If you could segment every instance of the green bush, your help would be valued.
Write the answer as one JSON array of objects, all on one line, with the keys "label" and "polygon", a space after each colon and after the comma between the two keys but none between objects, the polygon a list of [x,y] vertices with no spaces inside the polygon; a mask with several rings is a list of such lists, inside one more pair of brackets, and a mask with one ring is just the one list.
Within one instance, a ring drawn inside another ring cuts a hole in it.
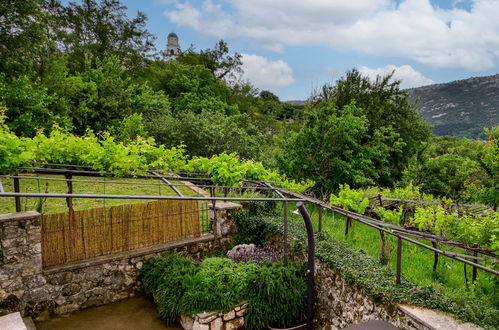
[{"label": "green bush", "polygon": [[159,258],[148,260],[141,270],[140,279],[143,283],[144,291],[156,297],[160,317],[168,323],[174,322],[179,314],[190,315],[207,311],[213,311],[226,312],[242,301],[248,301],[248,307],[245,319],[245,327],[249,329],[259,329],[270,325],[287,326],[295,324],[303,320],[305,315],[307,286],[304,267],[293,263],[286,267],[281,263],[272,263],[268,262],[264,264],[246,263],[238,263],[226,258],[206,258],[197,268],[191,259],[173,254],[166,254]]},{"label": "green bush", "polygon": [[185,278],[193,275],[198,271],[192,259],[178,255],[174,253],[167,253],[158,258],[149,259],[144,264],[139,275],[139,279],[143,284],[144,291],[149,294],[155,296],[158,302],[158,307],[159,313],[162,319],[169,323],[175,322],[176,318],[180,312],[180,301],[186,289],[186,283]]},{"label": "green bush", "polygon": [[[238,228],[238,235],[237,240],[238,244],[246,244],[253,243],[259,245],[263,245],[269,235],[273,235],[277,233],[279,228],[275,221],[268,219],[262,221],[261,217],[271,218],[278,217],[275,208],[275,203],[271,202],[259,202],[257,203],[252,203],[248,209],[241,210],[235,215],[233,219]],[[282,217],[278,218],[282,221]]]},{"label": "green bush", "polygon": [[245,327],[248,329],[260,329],[265,328],[270,325],[281,327],[285,327],[302,323],[305,318],[306,314],[307,283],[305,277],[305,268],[301,265],[290,263],[287,267],[282,263],[269,263],[260,267],[256,267],[250,276],[250,282],[247,299],[248,303],[248,307],[245,319]]},{"label": "green bush", "polygon": [[181,309],[184,314],[189,315],[211,310],[226,312],[243,300],[247,289],[247,276],[249,272],[249,267],[245,264],[238,264],[227,258],[207,258],[202,263],[198,271],[194,275],[185,277],[184,285],[188,288],[181,299]]}]

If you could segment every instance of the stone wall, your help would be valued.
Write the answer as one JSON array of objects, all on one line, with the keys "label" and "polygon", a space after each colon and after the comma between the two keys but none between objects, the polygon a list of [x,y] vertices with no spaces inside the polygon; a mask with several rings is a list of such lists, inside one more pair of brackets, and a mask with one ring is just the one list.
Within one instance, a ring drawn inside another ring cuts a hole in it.
[{"label": "stone wall", "polygon": [[191,317],[181,315],[180,319],[180,323],[185,330],[229,330],[244,329],[244,316],[246,312],[247,305],[245,301],[235,307],[227,313],[211,312],[207,312],[195,314]]},{"label": "stone wall", "polygon": [[209,234],[196,238],[173,242],[151,247],[69,263],[49,269],[42,269],[40,214],[32,211],[0,215],[0,247],[3,257],[0,261],[0,315],[19,310],[22,314],[37,317],[43,310],[59,314],[65,314],[85,308],[114,302],[134,295],[141,286],[136,277],[145,260],[155,257],[166,251],[174,251],[197,258],[216,249],[223,248],[229,243],[233,226],[227,216],[235,209],[240,208],[238,204],[227,203],[227,205],[217,205],[217,220],[213,223],[215,235]]},{"label": "stone wall", "polygon": [[439,316],[429,321],[422,317],[415,316],[414,310],[423,310],[409,306],[404,306],[393,303],[374,301],[362,290],[352,285],[343,279],[340,274],[321,261],[316,260],[315,295],[315,329],[341,329],[348,326],[371,320],[383,320],[391,323],[401,329],[433,330],[439,328],[435,322],[444,322],[444,324],[456,324],[452,329],[479,329],[466,323],[462,328],[458,326],[456,321],[447,316],[430,310],[426,310]]}]

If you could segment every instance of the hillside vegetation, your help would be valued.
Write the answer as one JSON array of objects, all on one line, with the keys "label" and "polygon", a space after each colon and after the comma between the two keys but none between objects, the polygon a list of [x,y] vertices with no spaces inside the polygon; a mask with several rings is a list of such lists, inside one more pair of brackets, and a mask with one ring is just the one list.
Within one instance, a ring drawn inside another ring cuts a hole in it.
[{"label": "hillside vegetation", "polygon": [[477,77],[441,84],[437,84],[411,89],[408,90],[411,100],[418,102],[418,111],[426,121],[434,125],[433,133],[440,136],[445,135],[473,138],[485,138],[483,127],[491,127],[499,125],[499,74],[490,76]]}]

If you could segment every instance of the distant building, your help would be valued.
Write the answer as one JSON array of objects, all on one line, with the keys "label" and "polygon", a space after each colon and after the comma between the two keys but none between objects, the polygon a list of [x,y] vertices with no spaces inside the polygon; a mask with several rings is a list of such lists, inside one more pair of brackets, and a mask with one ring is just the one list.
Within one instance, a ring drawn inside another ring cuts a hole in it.
[{"label": "distant building", "polygon": [[167,58],[171,58],[172,59],[176,58],[176,56],[178,56],[180,52],[180,48],[177,33],[176,35],[174,32],[170,32],[167,38],[167,45],[166,54]]}]

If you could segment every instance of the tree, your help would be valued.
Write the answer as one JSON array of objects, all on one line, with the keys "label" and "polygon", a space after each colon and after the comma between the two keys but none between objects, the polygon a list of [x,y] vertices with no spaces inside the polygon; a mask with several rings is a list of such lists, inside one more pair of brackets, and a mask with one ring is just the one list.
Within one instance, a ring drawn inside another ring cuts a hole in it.
[{"label": "tree", "polygon": [[404,172],[402,185],[413,184],[420,186],[422,192],[429,193],[436,196],[447,197],[460,201],[468,199],[465,195],[466,185],[487,176],[481,162],[484,146],[483,142],[455,137],[434,137],[421,152],[413,156]]},{"label": "tree", "polygon": [[229,49],[227,43],[221,39],[213,49],[209,49],[203,50],[196,54],[193,45],[186,51],[182,53],[178,56],[177,61],[184,64],[193,65],[202,65],[208,69],[219,79],[224,79],[229,80],[236,77],[236,75],[242,73],[242,67],[241,55],[237,53],[229,56]]},{"label": "tree", "polygon": [[481,160],[487,175],[478,180],[470,181],[467,187],[469,196],[470,194],[473,198],[493,207],[496,211],[499,204],[499,125],[490,129],[485,129],[485,132],[488,137]]},{"label": "tree", "polygon": [[324,196],[336,190],[340,184],[347,183],[357,187],[375,184],[381,176],[389,174],[383,172],[387,169],[391,152],[396,152],[404,146],[397,133],[390,127],[381,127],[375,130],[373,134],[369,134],[369,121],[362,108],[358,107],[354,103],[339,109],[333,100],[322,100],[306,111],[304,125],[298,133],[290,133],[281,142],[282,151],[277,157],[277,164],[283,172],[294,178],[307,179],[315,181],[314,189],[320,196]]},{"label": "tree", "polygon": [[401,148],[397,148],[390,151],[389,160],[387,164],[388,170],[376,181],[383,186],[391,186],[401,178],[403,171],[408,164],[411,156],[423,149],[425,143],[432,135],[429,127],[417,112],[415,106],[409,102],[407,91],[400,90],[400,81],[393,80],[393,73],[383,76],[379,76],[373,81],[363,75],[358,70],[354,69],[347,73],[345,78],[339,80],[335,86],[325,85],[311,97],[311,102],[316,103],[326,100],[331,100],[340,110],[349,105],[354,101],[357,106],[362,108],[367,119],[367,137],[372,136],[381,127],[389,127],[398,134],[402,143]]},{"label": "tree", "polygon": [[16,78],[23,74],[32,75],[33,66],[40,60],[40,57],[46,48],[48,39],[46,33],[47,27],[46,16],[43,10],[44,0],[2,0],[0,3],[0,71],[6,74],[7,79]]},{"label": "tree", "polygon": [[34,136],[38,129],[43,129],[49,132],[54,124],[65,128],[71,128],[71,120],[63,114],[58,114],[51,110],[52,105],[54,105],[56,100],[48,93],[46,88],[41,85],[39,80],[31,81],[30,78],[24,75],[9,82],[7,82],[3,74],[0,74],[0,91],[4,91],[0,95],[0,103],[8,109],[6,122],[9,128],[19,136],[24,137]]},{"label": "tree", "polygon": [[147,57],[154,48],[153,37],[145,27],[147,19],[146,15],[139,11],[134,19],[128,19],[126,12],[127,7],[123,5],[117,0],[82,0],[80,4],[72,1],[63,10],[64,33],[62,37],[63,52],[70,55],[69,65],[73,71],[79,71],[83,69],[86,55],[93,63],[99,58],[114,55],[119,57],[127,68],[135,72],[143,68]]}]

